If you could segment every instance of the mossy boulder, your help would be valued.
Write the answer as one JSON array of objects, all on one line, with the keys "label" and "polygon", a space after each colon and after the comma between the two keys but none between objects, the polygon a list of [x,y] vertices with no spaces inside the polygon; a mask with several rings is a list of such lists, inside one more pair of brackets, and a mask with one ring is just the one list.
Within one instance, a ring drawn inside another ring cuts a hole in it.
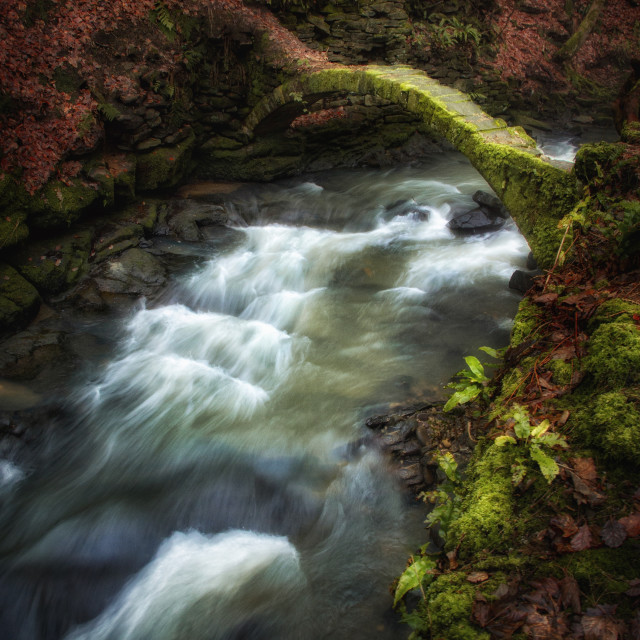
[{"label": "mossy boulder", "polygon": [[196,135],[190,130],[188,137],[176,145],[159,147],[137,156],[136,177],[136,191],[143,192],[175,186],[187,175],[191,167],[191,157]]},{"label": "mossy boulder", "polygon": [[510,345],[513,349],[521,344],[526,340],[530,339],[534,330],[539,322],[540,312],[539,308],[526,297],[520,303],[516,314],[511,332],[511,338]]},{"label": "mossy boulder", "polygon": [[0,177],[0,210],[2,214],[0,218],[0,250],[19,243],[27,238],[30,232],[26,223],[28,195],[24,187],[18,184],[12,176],[5,174]]},{"label": "mossy boulder", "polygon": [[21,276],[16,270],[9,265],[0,262],[0,334],[7,333],[22,328],[35,317],[40,305],[40,297],[35,287]]},{"label": "mossy boulder", "polygon": [[74,178],[69,185],[57,180],[49,181],[31,200],[28,205],[29,212],[27,222],[30,229],[40,231],[67,228],[80,217],[83,212],[98,199],[100,193],[97,185],[90,185],[80,178]]},{"label": "mossy boulder", "polygon": [[91,232],[87,230],[79,230],[72,234],[56,236],[49,239],[33,242],[24,247],[10,251],[7,255],[7,260],[20,274],[37,288],[39,292],[45,296],[51,296],[70,288],[88,269],[88,262],[91,244]]},{"label": "mossy boulder", "polygon": [[606,172],[621,155],[623,151],[622,145],[605,142],[598,142],[584,145],[579,149],[576,155],[573,172],[576,177],[582,182],[586,184],[596,179],[601,178]]},{"label": "mossy boulder", "polygon": [[473,460],[469,466],[467,484],[469,488],[463,502],[460,516],[452,525],[447,539],[451,547],[458,547],[458,555],[462,558],[472,557],[485,549],[500,548],[504,540],[513,534],[514,520],[513,514],[514,504],[513,487],[511,475],[512,453],[509,447],[498,447],[492,443],[476,447]]},{"label": "mossy boulder", "polygon": [[624,316],[618,316],[618,320],[601,324],[592,334],[588,344],[588,354],[584,361],[584,370],[590,377],[595,388],[599,390],[615,389],[624,386],[640,382],[640,332],[634,321],[626,320]]},{"label": "mossy boulder", "polygon": [[457,572],[441,576],[426,591],[425,605],[430,625],[431,637],[437,638],[441,637],[450,640],[489,640],[490,635],[470,622],[473,604],[477,590],[476,586],[467,581],[465,572]]}]

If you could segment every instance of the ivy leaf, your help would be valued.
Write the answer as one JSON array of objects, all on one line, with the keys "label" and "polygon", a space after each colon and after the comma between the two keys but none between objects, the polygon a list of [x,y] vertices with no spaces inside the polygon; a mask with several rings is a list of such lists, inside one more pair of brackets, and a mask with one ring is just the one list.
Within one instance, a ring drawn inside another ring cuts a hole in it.
[{"label": "ivy leaf", "polygon": [[480,381],[486,379],[483,366],[477,358],[473,356],[466,356],[465,360],[471,372],[475,375],[477,380]]},{"label": "ivy leaf", "polygon": [[500,353],[496,350],[492,348],[484,346],[479,348],[480,351],[482,351],[486,353],[492,357],[498,359],[502,358],[501,357]]},{"label": "ivy leaf", "polygon": [[552,458],[542,451],[540,447],[536,444],[532,444],[530,447],[530,455],[533,460],[538,463],[540,470],[549,484],[559,474],[559,468],[557,464]]},{"label": "ivy leaf", "polygon": [[469,385],[462,390],[454,393],[449,399],[443,408],[444,411],[449,411],[459,404],[464,404],[472,400],[478,396],[482,389],[476,385]]},{"label": "ivy leaf", "polygon": [[409,591],[422,585],[427,576],[430,582],[433,578],[431,572],[435,569],[436,563],[433,559],[427,556],[421,556],[413,561],[413,562],[403,573],[399,578],[394,597],[394,607],[402,597]]},{"label": "ivy leaf", "polygon": [[545,419],[538,425],[534,427],[531,431],[531,437],[538,438],[547,432],[550,427],[550,423],[548,419]]},{"label": "ivy leaf", "polygon": [[565,448],[569,447],[565,437],[560,435],[556,433],[546,433],[536,438],[537,442],[545,445],[549,447],[559,446]]}]

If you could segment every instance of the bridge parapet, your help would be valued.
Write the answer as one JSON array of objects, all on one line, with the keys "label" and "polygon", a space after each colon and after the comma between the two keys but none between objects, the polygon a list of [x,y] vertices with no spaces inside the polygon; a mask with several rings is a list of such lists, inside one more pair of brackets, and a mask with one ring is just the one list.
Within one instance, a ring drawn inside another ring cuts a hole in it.
[{"label": "bridge parapet", "polygon": [[571,211],[577,202],[577,183],[573,175],[548,163],[537,149],[535,141],[520,127],[509,127],[505,121],[488,115],[465,93],[440,83],[423,72],[407,66],[372,66],[331,68],[303,75],[280,86],[258,104],[245,120],[244,129],[249,136],[259,133],[261,124],[268,126],[276,121],[286,124],[302,113],[306,102],[341,92],[375,95],[395,103],[423,120],[435,137],[444,138],[467,157],[508,208],[521,231],[527,240],[540,266],[549,268],[554,262],[563,235],[558,225],[561,218]]}]

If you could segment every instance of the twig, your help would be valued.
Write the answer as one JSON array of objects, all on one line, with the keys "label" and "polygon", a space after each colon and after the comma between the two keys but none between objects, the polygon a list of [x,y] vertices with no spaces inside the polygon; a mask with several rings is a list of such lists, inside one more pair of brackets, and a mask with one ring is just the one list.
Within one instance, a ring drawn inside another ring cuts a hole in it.
[{"label": "twig", "polygon": [[543,290],[544,292],[548,285],[550,278],[556,267],[567,235],[569,230],[570,226],[568,225],[565,230],[563,237],[557,252],[554,263],[551,269],[548,273]]}]

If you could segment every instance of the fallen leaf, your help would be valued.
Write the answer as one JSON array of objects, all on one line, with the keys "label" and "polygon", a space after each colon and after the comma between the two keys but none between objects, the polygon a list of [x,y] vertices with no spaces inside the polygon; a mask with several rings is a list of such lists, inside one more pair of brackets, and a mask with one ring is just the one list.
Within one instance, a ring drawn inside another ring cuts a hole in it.
[{"label": "fallen leaf", "polygon": [[628,536],[632,538],[640,536],[640,513],[635,513],[631,515],[622,518],[618,521],[624,528]]},{"label": "fallen leaf", "polygon": [[601,537],[606,546],[613,548],[617,548],[623,544],[627,537],[627,532],[624,526],[619,522],[615,520],[609,520],[602,528],[601,533]]},{"label": "fallen leaf", "polygon": [[579,504],[583,504],[587,503],[591,505],[596,505],[600,504],[606,500],[606,496],[600,493],[594,489],[586,482],[573,472],[571,470],[569,473],[572,479],[574,487],[574,496]]},{"label": "fallen leaf", "polygon": [[581,622],[584,633],[585,640],[616,640],[620,637],[621,627],[621,623],[613,617],[616,609],[616,605],[599,605],[598,607],[588,609]]},{"label": "fallen leaf", "polygon": [[473,572],[468,575],[466,579],[473,584],[483,583],[489,579],[489,575],[483,571]]},{"label": "fallen leaf", "polygon": [[570,463],[574,471],[580,478],[586,482],[595,482],[597,479],[597,472],[593,458],[572,458]]},{"label": "fallen leaf", "polygon": [[[640,579],[634,579],[629,581],[630,588],[625,592],[627,596],[634,597],[640,596]],[[640,613],[640,610],[637,612]]]},{"label": "fallen leaf", "polygon": [[578,527],[573,517],[567,514],[561,514],[556,516],[550,520],[550,525],[559,531],[563,537],[570,537],[578,532]]},{"label": "fallen leaf", "polygon": [[580,593],[577,581],[572,576],[566,575],[560,582],[561,602],[564,608],[570,607],[575,613],[581,613]]},{"label": "fallen leaf", "polygon": [[579,528],[577,533],[573,536],[571,540],[570,545],[573,551],[582,551],[590,548],[592,544],[593,538],[589,526],[585,524]]},{"label": "fallen leaf", "polygon": [[541,304],[548,304],[554,302],[558,299],[558,293],[546,293],[548,294],[543,294],[533,299],[534,302]]}]

